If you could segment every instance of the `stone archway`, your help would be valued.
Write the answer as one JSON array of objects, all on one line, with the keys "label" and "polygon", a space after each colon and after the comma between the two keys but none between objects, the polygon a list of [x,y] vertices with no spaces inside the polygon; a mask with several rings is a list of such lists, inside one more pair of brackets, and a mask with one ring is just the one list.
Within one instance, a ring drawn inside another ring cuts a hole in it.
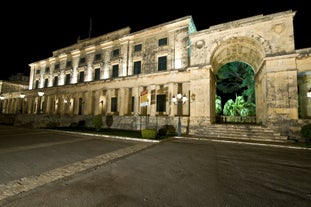
[{"label": "stone archway", "polygon": [[[263,122],[259,112],[261,109],[260,105],[263,100],[263,95],[260,89],[262,84],[260,80],[257,75],[258,71],[259,71],[265,56],[265,52],[262,44],[255,39],[249,37],[243,36],[238,37],[232,37],[222,42],[215,48],[211,56],[210,62],[212,67],[213,73],[215,77],[220,68],[227,63],[236,61],[241,62],[247,63],[249,65],[253,68],[255,80],[256,104],[260,107],[256,107],[256,113],[259,116],[255,118],[257,123]],[[211,92],[211,96],[215,96],[216,90]],[[216,84],[216,80],[216,79],[214,79],[215,82],[212,84]]]}]

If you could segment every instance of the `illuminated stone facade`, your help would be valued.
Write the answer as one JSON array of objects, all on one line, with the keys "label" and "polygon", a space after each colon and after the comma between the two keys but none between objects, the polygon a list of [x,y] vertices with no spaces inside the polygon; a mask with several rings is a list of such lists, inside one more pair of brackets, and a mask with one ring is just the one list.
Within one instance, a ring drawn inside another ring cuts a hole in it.
[{"label": "illuminated stone facade", "polygon": [[[225,64],[234,61],[240,61],[251,65],[254,70],[256,87],[256,122],[288,135],[296,132],[301,124],[307,122],[311,117],[311,101],[304,95],[311,86],[311,48],[296,50],[294,42],[293,19],[296,14],[292,10],[268,15],[260,15],[213,26],[205,30],[197,31],[191,15],[140,31],[131,33],[129,28],[124,28],[98,37],[82,40],[71,46],[54,51],[53,56],[30,64],[30,73],[29,90],[25,91],[26,96],[23,101],[23,113],[38,116],[43,114],[50,117],[38,125],[53,121],[65,126],[79,120],[86,120],[86,125],[92,125],[92,116],[99,114],[113,116],[113,128],[140,130],[144,128],[159,128],[164,125],[177,126],[177,117],[181,115],[182,127],[182,133],[197,134],[204,134],[208,129],[208,125],[214,124],[216,120],[215,110],[216,74],[219,68]],[[182,105],[176,105],[171,101],[172,97],[180,92],[188,97],[188,101]],[[4,114],[14,99],[14,94],[10,94],[11,98],[5,100]],[[39,91],[45,92],[42,97],[37,96]],[[298,110],[301,110],[302,117],[298,117]],[[15,99],[19,98],[19,94],[15,92]]]}]

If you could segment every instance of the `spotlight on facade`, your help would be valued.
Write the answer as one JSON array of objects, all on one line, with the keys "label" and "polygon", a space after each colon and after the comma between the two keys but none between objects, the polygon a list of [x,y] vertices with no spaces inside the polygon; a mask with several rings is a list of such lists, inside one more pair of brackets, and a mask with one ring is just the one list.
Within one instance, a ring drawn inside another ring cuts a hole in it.
[{"label": "spotlight on facade", "polygon": [[23,99],[25,98],[25,94],[21,93],[20,96],[21,100],[20,105],[20,112],[22,115],[23,111]]},{"label": "spotlight on facade", "polygon": [[44,92],[40,92],[40,90],[38,93],[39,97],[37,111],[38,115],[39,113],[43,113],[42,106],[42,99],[41,99],[44,94]]},{"label": "spotlight on facade", "polygon": [[0,114],[2,114],[3,108],[3,104],[4,96],[0,95]]},{"label": "spotlight on facade", "polygon": [[310,88],[307,93],[307,96],[310,100],[311,98],[311,88]]}]

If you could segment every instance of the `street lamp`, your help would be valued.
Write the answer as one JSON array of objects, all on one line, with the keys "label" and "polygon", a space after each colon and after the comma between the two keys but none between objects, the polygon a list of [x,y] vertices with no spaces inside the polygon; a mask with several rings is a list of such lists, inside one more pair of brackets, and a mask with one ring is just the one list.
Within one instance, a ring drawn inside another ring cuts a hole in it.
[{"label": "street lamp", "polygon": [[23,102],[25,95],[26,94],[21,93],[20,96],[21,100],[20,111],[21,115],[23,112]]},{"label": "street lamp", "polygon": [[178,109],[178,136],[181,136],[181,125],[180,112],[180,108],[179,108],[181,105],[186,103],[188,99],[186,96],[187,95],[183,95],[180,93],[175,96],[177,97],[173,96],[172,98],[172,102],[176,105],[177,105]]},{"label": "street lamp", "polygon": [[42,113],[41,105],[41,101],[42,97],[44,94],[44,92],[38,92],[39,98],[38,102],[37,113]]}]

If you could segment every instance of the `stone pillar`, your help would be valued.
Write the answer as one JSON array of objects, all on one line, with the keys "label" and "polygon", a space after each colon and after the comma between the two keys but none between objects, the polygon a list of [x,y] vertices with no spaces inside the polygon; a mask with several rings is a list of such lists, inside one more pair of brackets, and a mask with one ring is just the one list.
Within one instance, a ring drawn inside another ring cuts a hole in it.
[{"label": "stone pillar", "polygon": [[308,98],[306,94],[308,94],[307,93],[311,87],[311,72],[307,72],[309,73],[304,73],[304,75],[298,79],[300,80],[299,87],[299,94],[300,102],[301,118],[305,119],[307,118],[311,118],[311,98]]},{"label": "stone pillar", "polygon": [[156,85],[152,85],[148,87],[148,93],[150,94],[149,97],[149,103],[148,107],[149,109],[149,113],[151,117],[155,117],[156,115],[156,107],[157,91],[158,87]]},{"label": "stone pillar", "polygon": [[102,105],[101,100],[100,91],[95,91],[93,92],[94,100],[94,115],[101,114],[100,108],[101,109],[102,109]]},{"label": "stone pillar", "polygon": [[106,106],[107,108],[106,107],[107,114],[111,113],[111,90],[107,90],[106,99]]},{"label": "stone pillar", "polygon": [[279,131],[285,135],[288,133],[290,125],[293,120],[298,120],[298,107],[297,78],[297,74],[295,58],[287,57],[282,58],[278,57],[274,57],[266,60],[266,72],[267,76],[266,85],[266,105],[267,111],[266,118],[268,126]]},{"label": "stone pillar", "polygon": [[128,106],[126,105],[128,105],[125,91],[125,88],[120,88],[118,92],[117,97],[119,115],[122,116],[123,116]]}]

